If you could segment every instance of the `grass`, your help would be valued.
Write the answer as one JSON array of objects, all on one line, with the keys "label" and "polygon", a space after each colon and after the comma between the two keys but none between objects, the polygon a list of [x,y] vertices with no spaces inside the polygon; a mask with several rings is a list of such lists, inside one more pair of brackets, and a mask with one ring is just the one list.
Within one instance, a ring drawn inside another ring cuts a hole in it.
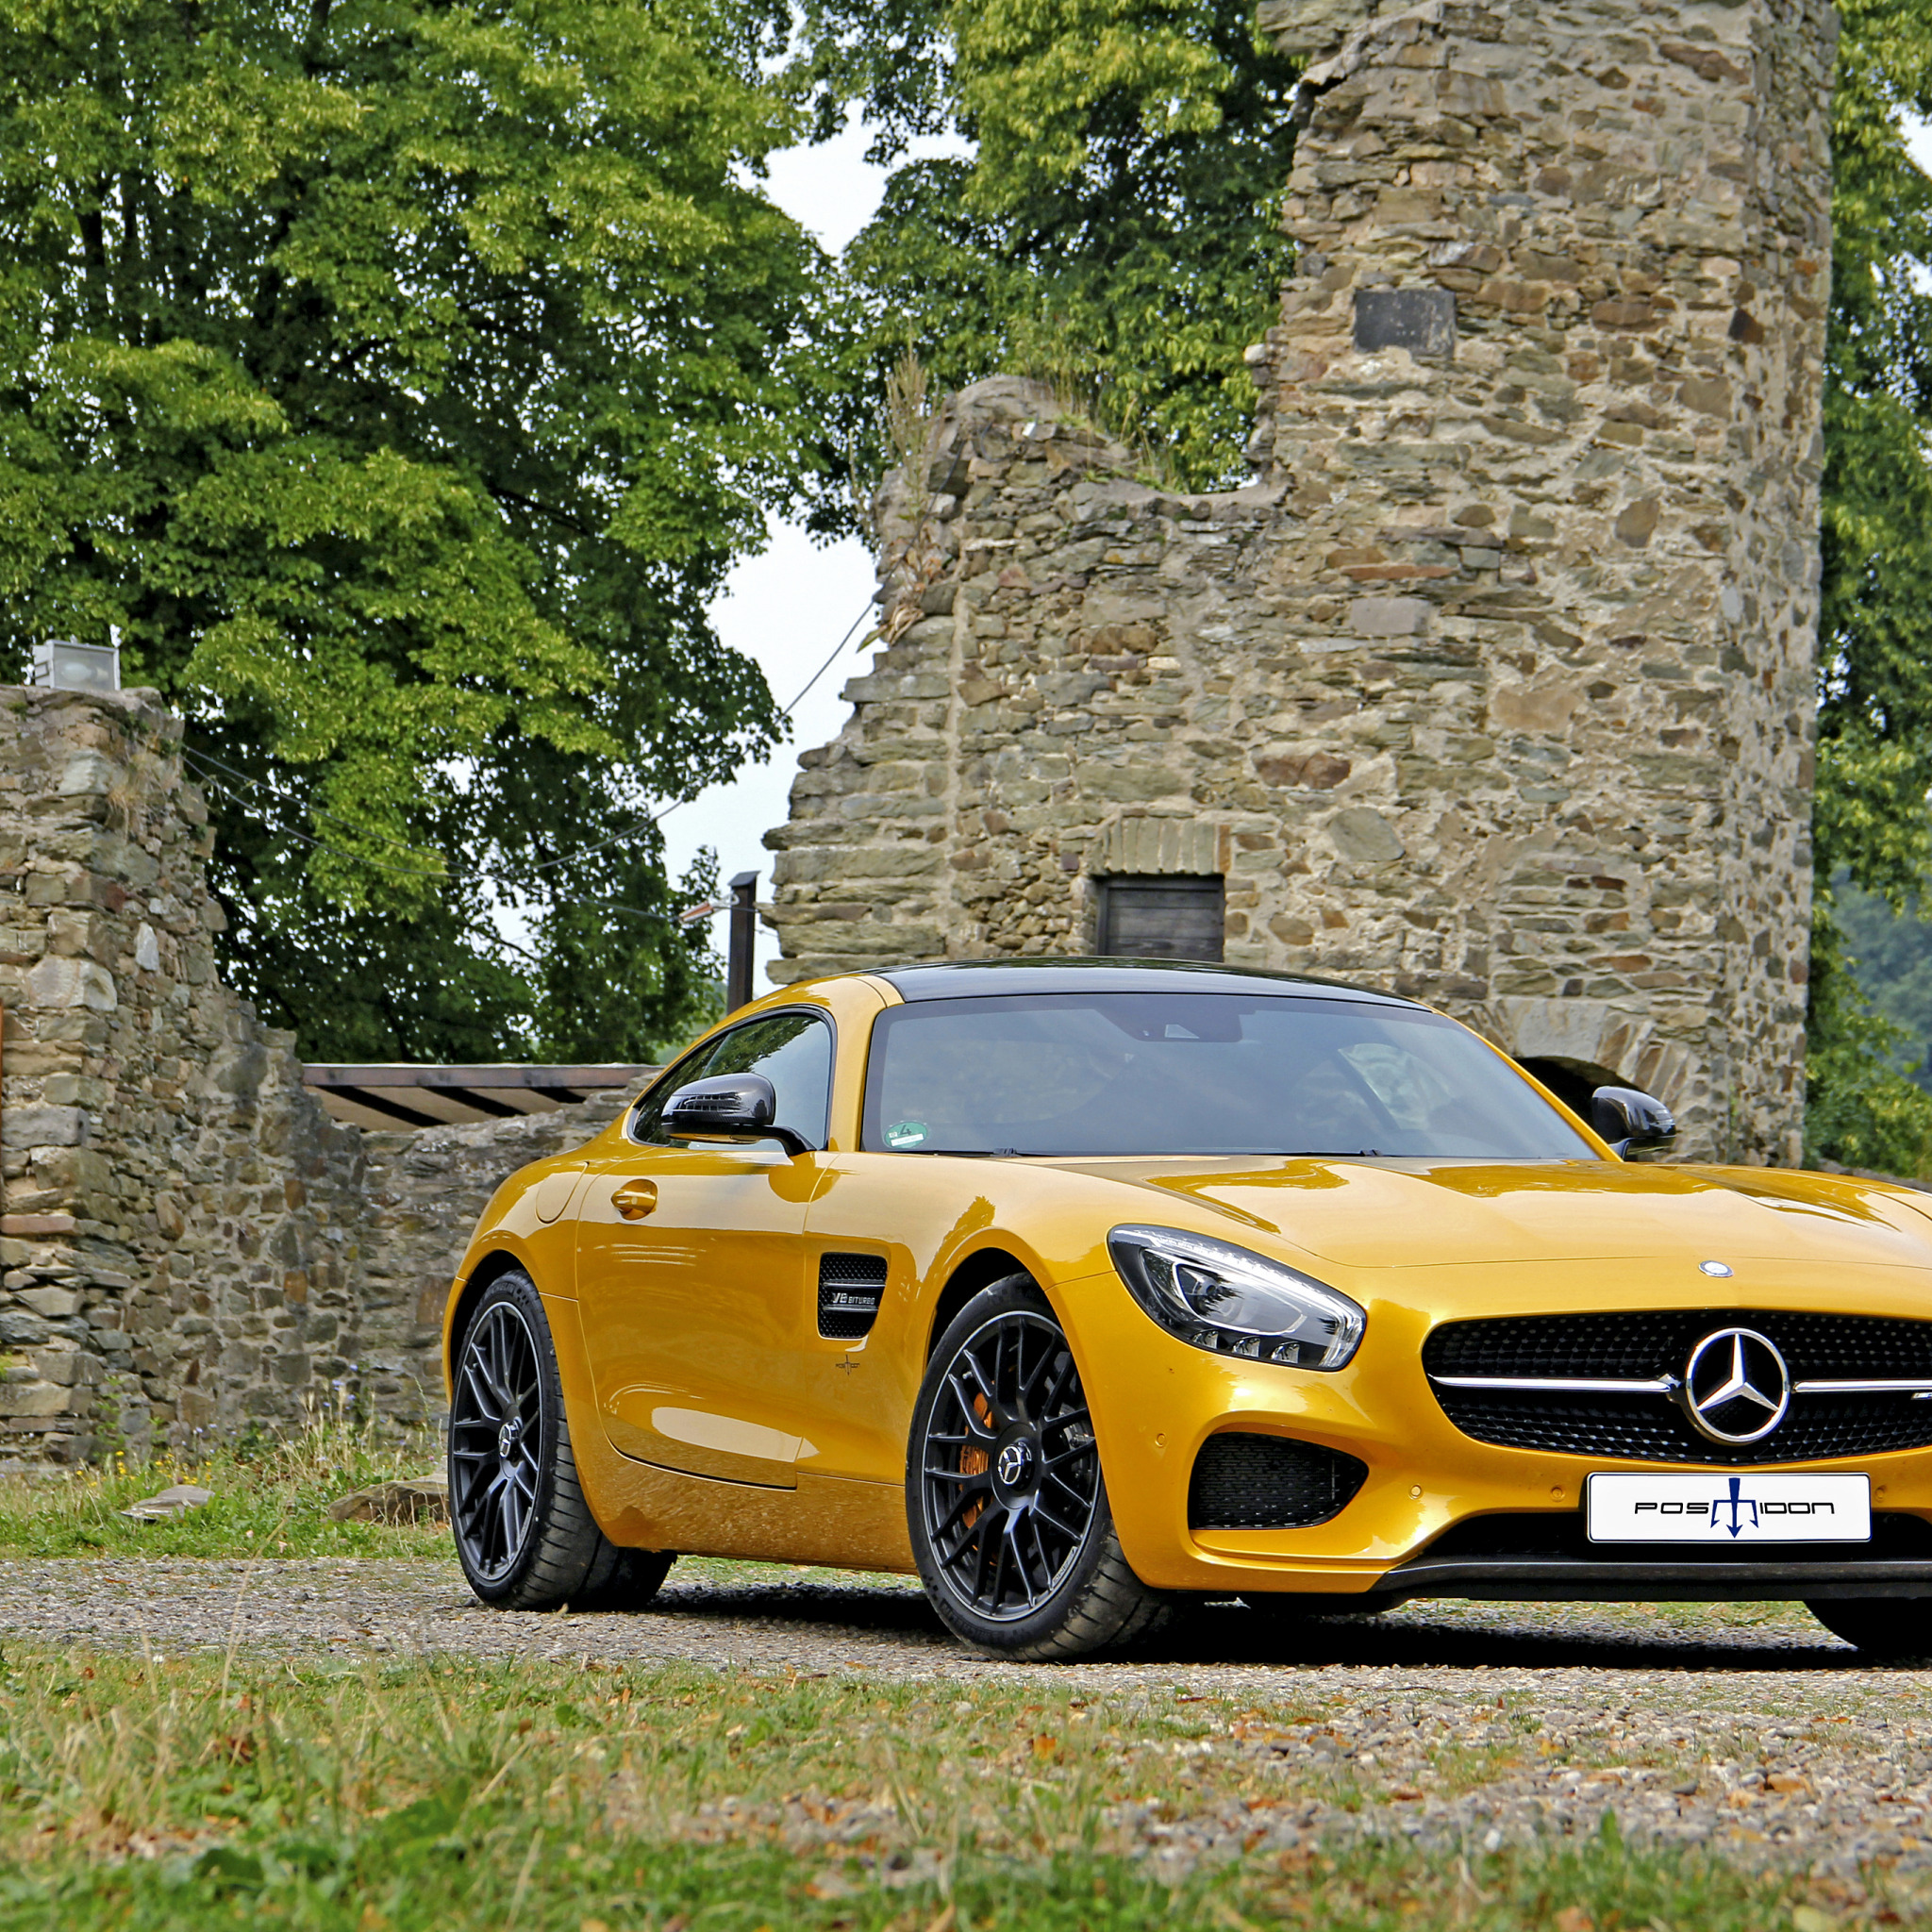
[{"label": "grass", "polygon": [[[193,1458],[168,1456],[45,1475],[0,1478],[0,1556],[41,1557],[108,1556],[232,1557],[447,1557],[448,1530],[441,1524],[337,1524],[326,1515],[327,1504],[353,1491],[387,1479],[422,1475],[441,1469],[441,1441],[427,1431],[401,1440],[378,1438],[343,1417],[320,1418],[299,1434],[253,1445],[219,1445]],[[213,1501],[171,1520],[146,1524],[120,1514],[133,1502],[182,1482],[212,1490]]]},{"label": "grass", "polygon": [[[0,1477],[0,1557],[128,1557],[244,1558],[382,1557],[455,1562],[447,1524],[338,1524],[327,1516],[328,1504],[356,1490],[386,1480],[419,1476],[441,1469],[441,1442],[430,1432],[385,1441],[343,1420],[315,1422],[305,1431],[249,1449],[219,1446],[193,1459],[173,1457],[22,1477]],[[684,1557],[676,1567],[676,1579],[739,1586],[824,1580],[836,1574],[792,1564]],[[212,1490],[213,1501],[169,1521],[140,1522],[121,1514],[131,1503],[183,1482]],[[834,1579],[841,1584],[903,1583],[906,1579],[841,1571]]]},{"label": "grass", "polygon": [[[0,1932],[294,1927],[327,1932],[1113,1932],[1128,1926],[1443,1932],[1820,1932],[1932,1921],[1932,1906],[1882,1874],[1862,1887],[1739,1868],[1716,1854],[1636,1848],[1616,1840],[1443,1853],[1396,1839],[1276,1847],[1268,1826],[1310,1799],[1357,1812],[1388,1802],[1389,1766],[1280,1760],[1240,1745],[1334,1721],[1330,1690],[1309,1702],[1191,1692],[1158,1681],[1104,1695],[1038,1678],[898,1681],[532,1660],[279,1661],[202,1653],[175,1657],[8,1643],[0,1663]],[[0,1555],[48,1556],[451,1557],[444,1525],[335,1524],[325,1505],[351,1489],[437,1466],[434,1442],[383,1443],[336,1419],[287,1442],[0,1486]],[[1427,1780],[1445,1796],[1556,1752],[1526,1692],[1507,1692],[1503,1734],[1487,1707],[1433,1720]],[[174,1522],[140,1524],[118,1515],[130,1501],[184,1479],[213,1489],[216,1501]],[[797,1567],[686,1560],[677,1575],[728,1585],[799,1580]],[[1216,1859],[1150,1857],[1210,1819],[1238,1821]],[[1778,1611],[1748,1605],[1724,1619],[1746,1624]],[[1747,1750],[1707,1730],[1699,1750]]]},{"label": "grass", "polygon": [[347,1669],[8,1648],[0,1680],[0,1929],[291,1926],[331,1932],[750,1932],[797,1926],[812,1932],[1103,1932],[1141,1925],[1324,1927],[1324,1932],[1557,1927],[1558,1932],[1826,1932],[1848,1918],[1924,1921],[1912,1896],[1824,1888],[1792,1874],[1748,1874],[1705,1855],[1643,1853],[1607,1836],[1562,1848],[1442,1855],[1393,1840],[1266,1853],[1164,1881],[1120,1830],[1108,1808],[1124,1794],[1174,1812],[1239,1794],[1241,1768],[1173,1753],[1174,1739],[1228,1727],[1202,1700],[1157,1690],[1101,1698],[1033,1684],[881,1684],[702,1673],[686,1667],[424,1661]]}]

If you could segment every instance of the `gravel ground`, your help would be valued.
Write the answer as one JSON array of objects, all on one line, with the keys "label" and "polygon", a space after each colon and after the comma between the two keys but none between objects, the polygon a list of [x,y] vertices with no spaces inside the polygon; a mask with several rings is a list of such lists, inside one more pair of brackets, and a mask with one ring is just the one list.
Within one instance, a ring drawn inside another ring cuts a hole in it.
[{"label": "gravel ground", "polygon": [[[1205,1608],[1136,1658],[1053,1668],[1054,1687],[1101,1698],[1137,1690],[1200,1706],[1202,1736],[1168,1740],[1141,1725],[1124,1746],[1122,1790],[1157,1796],[1123,1799],[1111,1814],[1121,1840],[1170,1871],[1342,1833],[1399,1833],[1458,1847],[1594,1831],[1608,1809],[1630,1838],[1706,1844],[1749,1860],[1788,1859],[1848,1875],[1866,1861],[1932,1875],[1932,1674],[1867,1668],[1796,1606],[1507,1606],[1420,1603],[1376,1620],[1326,1620],[1286,1634],[1237,1607]],[[763,1674],[864,1673],[944,1686],[1041,1674],[969,1656],[948,1641],[910,1586],[826,1582],[822,1572],[752,1582],[680,1573],[643,1615],[511,1616],[476,1606],[453,1565],[402,1561],[0,1561],[0,1633],[56,1643],[225,1648],[259,1655],[458,1653],[617,1663],[681,1660]],[[831,1845],[872,1824],[863,1807],[849,1819],[722,1812],[689,1821],[696,1836],[763,1829]],[[1196,1790],[1214,1760],[1246,1759],[1281,1795],[1228,1801]]]}]

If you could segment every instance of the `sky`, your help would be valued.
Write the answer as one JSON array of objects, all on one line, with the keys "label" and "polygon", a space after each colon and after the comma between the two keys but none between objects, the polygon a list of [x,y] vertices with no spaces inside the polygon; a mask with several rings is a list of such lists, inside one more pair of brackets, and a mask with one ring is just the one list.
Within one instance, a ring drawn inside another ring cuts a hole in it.
[{"label": "sky", "polygon": [[[869,618],[875,583],[872,551],[857,539],[818,544],[797,525],[773,523],[768,549],[736,567],[711,614],[723,641],[760,663],[780,706],[798,696],[858,620]],[[799,752],[831,741],[849,714],[839,691],[870,659],[856,647],[871,625],[866,622],[791,714],[791,736],[765,764],[749,766],[731,783],[714,787],[663,819],[670,873],[677,877],[702,845],[717,850],[723,879],[756,869],[760,902],[770,900],[773,858],[761,843],[766,829],[785,823]],[[886,174],[862,158],[870,137],[856,120],[841,136],[821,145],[785,150],[771,158],[768,192],[774,202],[815,235],[827,251],[839,252],[874,215],[883,192]],[[778,957],[776,934],[760,927],[754,991],[768,991],[764,967]],[[724,950],[724,920],[715,922],[715,943]],[[942,151],[922,143],[920,154]]]}]

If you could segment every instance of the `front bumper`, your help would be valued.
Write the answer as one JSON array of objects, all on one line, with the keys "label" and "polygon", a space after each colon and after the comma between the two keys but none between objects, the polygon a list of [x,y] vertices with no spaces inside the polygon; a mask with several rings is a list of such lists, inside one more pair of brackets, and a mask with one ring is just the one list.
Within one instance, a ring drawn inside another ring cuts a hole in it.
[{"label": "front bumper", "polygon": [[1709,1563],[1498,1559],[1486,1564],[1431,1559],[1424,1556],[1388,1573],[1358,1595],[1362,1607],[1390,1607],[1417,1598],[1454,1598],[1524,1602],[1644,1602],[1785,1601],[1882,1597],[1932,1598],[1932,1560],[1891,1562],[1838,1560],[1811,1565],[1779,1561]]},{"label": "front bumper", "polygon": [[[1206,1353],[1168,1336],[1133,1306],[1111,1274],[1057,1286],[1055,1294],[1080,1360],[1124,1553],[1139,1575],[1154,1588],[1211,1594],[1297,1593],[1362,1599],[1364,1608],[1421,1596],[1559,1601],[1769,1600],[1867,1596],[1932,1596],[1932,1448],[1774,1465],[1779,1471],[1863,1472],[1871,1476],[1874,1539],[1868,1546],[1767,1546],[1761,1555],[1732,1560],[1686,1554],[1683,1546],[1589,1545],[1583,1535],[1584,1483],[1597,1471],[1714,1471],[1708,1464],[1647,1462],[1487,1444],[1460,1432],[1442,1410],[1422,1368],[1422,1345],[1434,1323],[1479,1309],[1506,1312],[1510,1301],[1491,1275],[1481,1301],[1457,1281],[1433,1307],[1374,1302],[1360,1354],[1345,1370],[1324,1374]],[[1303,1528],[1208,1528],[1189,1523],[1190,1477],[1203,1443],[1223,1430],[1277,1435],[1340,1451],[1367,1466],[1361,1488],[1331,1520]],[[1874,1292],[1872,1311],[1925,1314],[1922,1298],[1891,1308]],[[1607,1293],[1597,1306],[1641,1306],[1652,1297]],[[1816,1292],[1793,1287],[1788,1306],[1817,1306]],[[1549,1307],[1541,1294],[1518,1305]]]},{"label": "front bumper", "polygon": [[1386,1607],[1420,1596],[1516,1601],[1779,1601],[1794,1599],[1932,1595],[1932,1521],[1909,1512],[1876,1512],[1871,1543],[1766,1546],[1745,1558],[1683,1546],[1591,1545],[1580,1510],[1466,1518],[1415,1557],[1387,1572],[1363,1595],[1363,1604]]}]

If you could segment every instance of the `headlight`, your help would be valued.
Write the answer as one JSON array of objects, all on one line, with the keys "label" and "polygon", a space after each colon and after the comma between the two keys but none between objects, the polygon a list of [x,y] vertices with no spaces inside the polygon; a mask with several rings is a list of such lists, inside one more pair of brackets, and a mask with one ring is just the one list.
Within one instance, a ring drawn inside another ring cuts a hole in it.
[{"label": "headlight", "polygon": [[1208,1237],[1155,1226],[1117,1226],[1107,1239],[1114,1264],[1137,1302],[1158,1324],[1180,1339],[1207,1351],[1319,1370],[1338,1370],[1353,1357],[1365,1326],[1365,1311],[1348,1297],[1280,1263]]}]

